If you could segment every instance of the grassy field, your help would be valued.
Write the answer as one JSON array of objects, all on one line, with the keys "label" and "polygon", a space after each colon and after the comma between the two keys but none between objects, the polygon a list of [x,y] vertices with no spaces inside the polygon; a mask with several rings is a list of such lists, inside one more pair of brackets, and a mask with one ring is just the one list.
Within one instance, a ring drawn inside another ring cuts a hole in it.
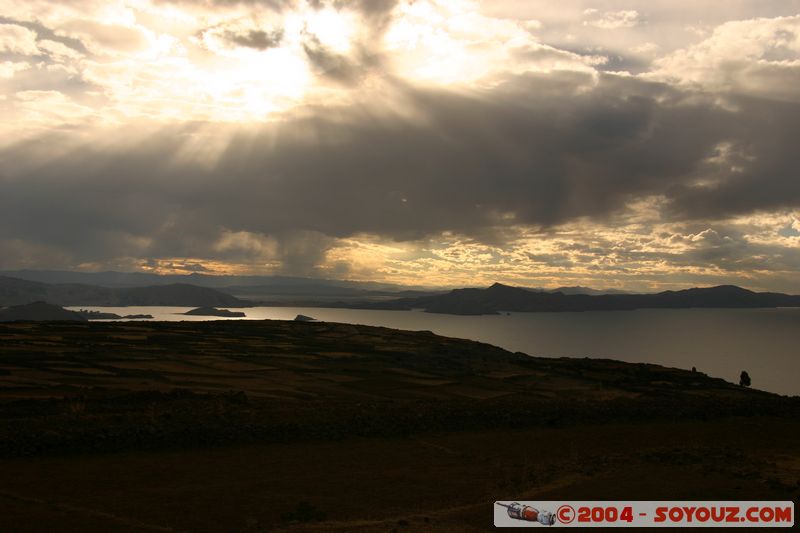
[{"label": "grassy field", "polygon": [[492,502],[510,499],[796,499],[800,494],[800,407],[798,400],[750,390],[691,371],[599,360],[531,358],[479,343],[373,327],[318,323],[226,321],[190,323],[0,323],[0,530],[5,531],[482,531],[492,528]]}]

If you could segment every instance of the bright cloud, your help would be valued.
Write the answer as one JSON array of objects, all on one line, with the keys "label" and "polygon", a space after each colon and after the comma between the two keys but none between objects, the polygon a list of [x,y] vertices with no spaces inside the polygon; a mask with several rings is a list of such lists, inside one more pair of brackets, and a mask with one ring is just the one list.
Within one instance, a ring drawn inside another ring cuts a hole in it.
[{"label": "bright cloud", "polygon": [[624,10],[613,12],[600,12],[596,9],[588,9],[583,12],[589,18],[582,23],[585,25],[608,30],[635,27],[641,23],[641,16],[636,10]]},{"label": "bright cloud", "polygon": [[774,97],[797,101],[800,95],[796,88],[800,79],[800,15],[796,16],[728,22],[715,29],[711,35],[699,43],[677,51],[655,61],[652,76],[678,83],[696,85],[708,90],[719,91],[730,91]]},{"label": "bright cloud", "polygon": [[36,44],[36,33],[22,26],[14,24],[0,24],[0,52],[18,55],[39,55],[39,50]]}]

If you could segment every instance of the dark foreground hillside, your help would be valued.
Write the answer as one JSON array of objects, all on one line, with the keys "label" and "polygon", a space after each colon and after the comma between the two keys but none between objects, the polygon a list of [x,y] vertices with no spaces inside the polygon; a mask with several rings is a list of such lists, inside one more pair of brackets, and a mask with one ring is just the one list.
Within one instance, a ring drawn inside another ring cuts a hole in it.
[{"label": "dark foreground hillside", "polygon": [[480,531],[491,527],[493,501],[510,499],[796,499],[800,494],[800,400],[747,389],[691,371],[599,360],[533,358],[479,343],[382,328],[322,323],[228,321],[171,323],[0,323],[0,530],[143,531],[262,531],[266,530],[351,531]]}]

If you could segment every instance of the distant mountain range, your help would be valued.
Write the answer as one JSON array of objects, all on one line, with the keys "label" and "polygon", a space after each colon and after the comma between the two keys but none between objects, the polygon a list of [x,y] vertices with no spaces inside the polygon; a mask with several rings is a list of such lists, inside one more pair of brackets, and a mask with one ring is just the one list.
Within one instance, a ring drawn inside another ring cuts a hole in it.
[{"label": "distant mountain range", "polygon": [[456,289],[445,294],[413,298],[405,298],[362,305],[363,308],[404,310],[423,309],[428,312],[467,315],[496,314],[503,312],[539,312],[631,310],[649,308],[752,308],[775,307],[800,307],[800,296],[772,293],[758,293],[734,286],[720,286],[708,288],[695,288],[677,291],[667,291],[654,294],[565,294],[561,292],[541,292],[496,283],[487,289]]},{"label": "distant mountain range", "polygon": [[573,295],[577,294],[590,295],[619,294],[633,294],[632,292],[616,289],[596,289],[580,286],[568,286],[564,287],[560,287],[553,289],[535,289],[541,292],[546,292],[553,293],[560,292],[566,295]]},{"label": "distant mountain range", "polygon": [[[777,293],[759,293],[730,285],[646,294],[636,294],[612,290],[597,290],[579,286],[554,289],[537,289],[514,287],[497,283],[487,288],[467,288],[444,291],[403,290],[402,286],[303,278],[259,276],[212,276],[204,275],[168,276],[140,273],[95,273],[20,271],[22,275],[43,279],[66,280],[94,280],[93,284],[70,282],[44,282],[0,275],[0,306],[10,306],[42,301],[63,306],[137,306],[244,307],[264,303],[268,305],[292,305],[395,310],[422,309],[428,312],[467,315],[494,314],[502,312],[537,312],[630,310],[648,308],[729,308],[800,307],[800,297]],[[207,285],[174,282],[188,279]],[[137,283],[150,283],[145,286],[127,286]]]},{"label": "distant mountain range", "polygon": [[375,300],[404,297],[413,297],[437,293],[432,288],[373,282],[324,279],[282,276],[249,276],[211,275],[195,273],[186,275],[164,275],[136,272],[87,272],[19,270],[15,271],[0,271],[0,275],[28,281],[51,284],[76,284],[115,288],[127,288],[176,284],[187,284],[199,287],[213,288],[243,299],[254,301],[262,300],[282,304],[301,302],[324,302],[334,300]]},{"label": "distant mountain range", "polygon": [[[402,298],[412,298],[442,294],[448,290],[427,286],[401,285],[377,282],[325,279],[283,276],[254,276],[212,275],[197,273],[182,275],[165,275],[137,272],[88,272],[29,270],[0,271],[0,275],[34,282],[64,285],[87,285],[114,288],[126,288],[174,284],[178,283],[213,288],[242,299],[276,305],[325,305],[339,301],[351,302],[374,301]],[[553,289],[533,288],[527,290],[542,292],[561,292],[565,294],[623,294],[627,292],[614,289],[601,290],[579,286],[571,286]]]},{"label": "distant mountain range", "polygon": [[52,284],[0,276],[0,306],[10,306],[26,304],[39,301],[64,306],[131,306],[246,307],[252,304],[234,296],[211,288],[179,283],[127,288],[114,288],[72,283]]},{"label": "distant mountain range", "polygon": [[283,276],[259,275],[213,275],[197,273],[187,274],[158,274],[142,272],[118,272],[114,271],[98,272],[57,271],[45,270],[9,270],[0,271],[0,275],[21,279],[46,283],[74,283],[115,287],[136,287],[154,285],[181,283],[214,288],[245,287],[263,287],[302,288],[307,286],[324,287],[335,287],[368,291],[387,291],[394,292],[406,290],[430,290],[430,287],[418,286],[403,286],[395,284],[378,282],[341,280]]}]

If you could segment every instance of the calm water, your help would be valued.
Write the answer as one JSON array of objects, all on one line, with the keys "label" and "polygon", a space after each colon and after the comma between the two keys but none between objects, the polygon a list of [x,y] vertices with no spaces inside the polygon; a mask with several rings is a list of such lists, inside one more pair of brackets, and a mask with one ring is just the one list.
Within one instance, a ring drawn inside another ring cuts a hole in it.
[{"label": "calm water", "polygon": [[[640,310],[628,312],[544,313],[520,313],[492,316],[460,316],[431,314],[418,311],[387,311],[286,307],[259,307],[243,309],[249,319],[273,319],[292,320],[298,313],[327,321],[382,326],[410,330],[429,330],[441,335],[477,340],[538,356],[564,356],[610,358],[631,362],[646,362],[687,369],[695,366],[699,371],[737,383],[741,370],[747,370],[752,379],[753,387],[783,394],[800,395],[800,309],[729,309]],[[178,314],[191,309],[179,307],[93,307],[89,309],[125,314],[152,314],[155,320],[219,320],[213,317],[191,317]]]}]

